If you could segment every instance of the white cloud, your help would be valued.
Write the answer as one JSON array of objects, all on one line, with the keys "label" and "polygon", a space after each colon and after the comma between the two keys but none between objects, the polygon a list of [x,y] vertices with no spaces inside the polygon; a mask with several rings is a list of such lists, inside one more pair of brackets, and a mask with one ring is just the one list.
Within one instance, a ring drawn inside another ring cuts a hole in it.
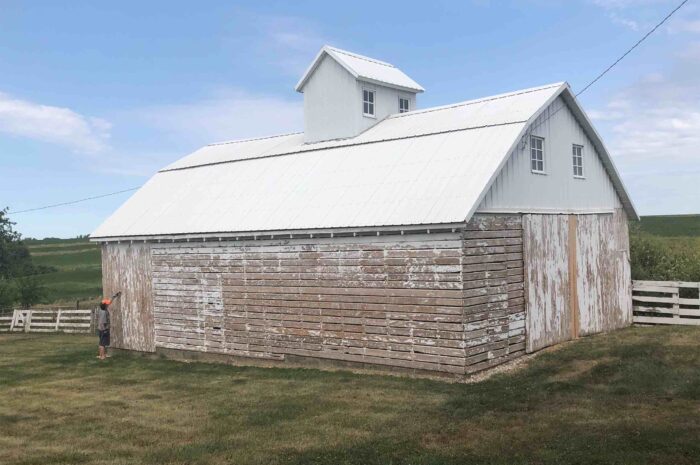
[{"label": "white cloud", "polygon": [[610,10],[615,9],[619,10],[631,8],[650,7],[660,5],[669,5],[674,3],[674,0],[592,0],[592,3],[596,5]]},{"label": "white cloud", "polygon": [[691,33],[700,34],[700,19],[690,19],[692,20],[684,19],[680,19],[673,22],[669,27],[669,32],[674,33]]},{"label": "white cloud", "polygon": [[330,43],[328,38],[317,31],[316,25],[304,19],[290,16],[276,16],[272,17],[263,17],[256,19],[263,36],[258,46],[261,53],[270,56],[270,63],[289,75],[295,77],[300,77],[303,72],[323,45]]},{"label": "white cloud", "polygon": [[192,102],[151,107],[140,110],[135,113],[140,120],[153,127],[167,133],[170,137],[198,145],[220,141],[272,135],[300,131],[303,125],[303,106],[301,101],[283,99],[271,96],[257,95],[242,91],[229,90],[207,99]]},{"label": "white cloud", "polygon": [[[679,4],[679,0],[588,0],[593,4],[605,10],[608,18],[614,23],[635,31],[647,31]],[[679,33],[683,32],[696,33],[700,32],[700,21],[687,18],[690,16],[695,16],[698,10],[694,4],[687,4],[672,17],[667,24],[665,31]]]},{"label": "white cloud", "polygon": [[621,25],[630,29],[637,32],[640,28],[640,24],[636,21],[628,18],[622,17],[612,11],[608,16],[614,23]]},{"label": "white cloud", "polygon": [[700,212],[700,190],[697,184],[700,177],[700,82],[696,78],[700,73],[700,60],[696,59],[700,51],[697,44],[676,55],[674,66],[664,73],[657,73],[645,77],[617,92],[604,107],[590,112],[605,135],[612,153],[632,191],[633,196],[643,213],[667,213]]},{"label": "white cloud", "polygon": [[68,108],[45,105],[15,98],[0,92],[0,131],[9,134],[48,142],[68,147],[78,152],[89,153],[99,152],[108,147],[107,142],[110,136],[111,124],[103,119],[84,116]]}]

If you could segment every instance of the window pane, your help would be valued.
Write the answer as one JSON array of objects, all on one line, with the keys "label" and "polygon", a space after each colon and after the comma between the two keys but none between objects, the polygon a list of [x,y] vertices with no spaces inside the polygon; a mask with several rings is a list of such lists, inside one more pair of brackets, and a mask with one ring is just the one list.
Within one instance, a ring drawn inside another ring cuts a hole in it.
[{"label": "window pane", "polygon": [[363,107],[363,111],[365,114],[369,112],[369,104],[366,102],[364,102]]},{"label": "window pane", "polygon": [[370,92],[372,91],[368,92],[368,101],[372,103],[374,102],[374,92]]}]

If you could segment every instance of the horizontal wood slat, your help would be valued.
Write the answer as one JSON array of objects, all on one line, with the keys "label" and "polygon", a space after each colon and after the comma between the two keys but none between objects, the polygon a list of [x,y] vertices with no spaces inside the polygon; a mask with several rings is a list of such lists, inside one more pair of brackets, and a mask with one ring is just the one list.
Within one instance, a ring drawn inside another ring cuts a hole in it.
[{"label": "horizontal wood slat", "polygon": [[155,342],[157,347],[276,359],[290,355],[321,358],[463,374],[494,366],[525,353],[525,324],[522,245],[522,223],[520,215],[476,215],[462,232],[381,237],[355,237],[261,241],[256,244],[231,242],[175,244],[152,244],[151,257],[153,284]]},{"label": "horizontal wood slat", "polygon": [[[665,324],[688,325],[700,325],[700,283],[692,282],[668,281],[633,281],[633,322],[643,324]],[[687,297],[687,294],[694,294],[698,297]]]},{"label": "horizontal wood slat", "polygon": [[0,331],[9,332],[77,332],[88,333],[92,332],[94,317],[94,310],[69,310],[59,309],[55,310],[47,309],[29,309],[27,310],[14,310],[12,317],[0,317]]}]

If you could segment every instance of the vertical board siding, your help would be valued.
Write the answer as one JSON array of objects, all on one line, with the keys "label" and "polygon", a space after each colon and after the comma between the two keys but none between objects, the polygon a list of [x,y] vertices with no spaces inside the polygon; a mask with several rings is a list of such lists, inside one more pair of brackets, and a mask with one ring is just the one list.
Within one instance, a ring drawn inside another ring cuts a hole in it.
[{"label": "vertical board siding", "polygon": [[[478,210],[482,212],[497,212],[495,211],[554,213],[586,210],[611,209],[621,208],[621,202],[601,160],[591,141],[561,97],[554,101],[532,125],[531,134],[544,138],[545,164],[546,175],[531,173],[529,135],[513,152],[484,198]],[[573,178],[572,144],[583,145],[585,179]]]},{"label": "vertical board siding", "polygon": [[533,351],[583,335],[588,335],[620,328],[631,324],[632,312],[628,233],[626,215],[622,209],[617,209],[614,214],[578,215],[525,215],[523,220],[524,230],[524,250],[526,258],[526,279],[528,291],[528,351]]},{"label": "vertical board siding", "polygon": [[464,232],[463,248],[464,258],[463,270],[465,335],[465,372],[470,373],[506,362],[525,353],[525,307],[522,220],[520,215],[497,216],[487,215],[476,215],[467,225]]},{"label": "vertical board siding", "polygon": [[107,244],[102,247],[103,288],[105,296],[110,296],[121,290],[122,296],[111,306],[111,342],[114,347],[139,351],[151,352],[155,351],[154,330],[152,277],[151,270],[151,244]]},{"label": "vertical board siding", "polygon": [[528,353],[570,339],[572,321],[569,303],[570,294],[568,260],[569,252],[569,217],[565,215],[523,215],[523,244],[525,256],[525,275],[528,298],[527,319]]},{"label": "vertical board siding", "polygon": [[282,360],[288,355],[304,356],[464,374],[464,341],[462,271],[462,239],[459,233],[444,234],[268,241],[185,244],[154,244],[153,255],[156,343],[158,347],[210,352]]},{"label": "vertical board siding", "polygon": [[580,334],[585,335],[621,328],[632,323],[631,276],[628,256],[629,244],[626,214],[619,208],[613,215],[579,215],[579,226],[577,230],[577,259],[579,263],[577,281],[581,319]]}]

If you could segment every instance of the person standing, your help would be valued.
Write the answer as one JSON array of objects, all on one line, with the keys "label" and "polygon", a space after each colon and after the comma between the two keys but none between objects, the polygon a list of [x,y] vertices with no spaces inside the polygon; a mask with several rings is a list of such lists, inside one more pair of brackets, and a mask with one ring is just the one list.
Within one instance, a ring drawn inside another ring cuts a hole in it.
[{"label": "person standing", "polygon": [[109,308],[113,301],[121,295],[120,291],[110,299],[108,298],[103,299],[100,304],[100,308],[97,314],[97,326],[99,339],[98,348],[98,358],[103,361],[107,356],[107,348],[110,344],[110,315]]}]

